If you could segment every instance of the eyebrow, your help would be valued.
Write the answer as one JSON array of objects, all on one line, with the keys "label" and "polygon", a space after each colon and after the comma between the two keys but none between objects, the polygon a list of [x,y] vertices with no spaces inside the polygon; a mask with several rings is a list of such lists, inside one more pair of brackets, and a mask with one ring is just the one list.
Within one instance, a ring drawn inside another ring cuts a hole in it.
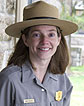
[{"label": "eyebrow", "polygon": [[58,31],[54,29],[50,29],[52,30],[47,30],[50,31]]}]

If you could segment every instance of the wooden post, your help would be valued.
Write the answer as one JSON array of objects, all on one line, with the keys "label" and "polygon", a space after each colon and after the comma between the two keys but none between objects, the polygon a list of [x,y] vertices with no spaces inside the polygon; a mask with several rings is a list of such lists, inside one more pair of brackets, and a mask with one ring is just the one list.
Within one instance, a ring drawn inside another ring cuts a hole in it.
[{"label": "wooden post", "polygon": [[[22,21],[23,19],[23,9],[26,4],[27,4],[27,0],[16,0],[16,5],[15,18],[15,23],[18,22]],[[16,44],[16,40],[17,42],[16,38],[13,38],[14,47]]]}]

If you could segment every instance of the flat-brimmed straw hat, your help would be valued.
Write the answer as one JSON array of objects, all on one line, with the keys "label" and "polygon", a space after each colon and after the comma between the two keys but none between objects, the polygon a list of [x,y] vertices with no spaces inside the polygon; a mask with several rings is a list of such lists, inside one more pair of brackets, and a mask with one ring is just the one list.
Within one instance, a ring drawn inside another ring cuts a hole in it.
[{"label": "flat-brimmed straw hat", "polygon": [[18,22],[7,27],[5,31],[9,36],[16,37],[20,37],[21,35],[21,31],[28,27],[34,26],[37,25],[51,25],[60,27],[60,29],[61,29],[64,36],[67,35],[68,35],[74,32],[78,29],[78,26],[74,23],[72,22],[59,19],[59,13],[58,9],[54,6],[47,3],[43,1],[37,1],[39,2],[35,2],[25,7],[23,13],[23,20],[22,22]]}]

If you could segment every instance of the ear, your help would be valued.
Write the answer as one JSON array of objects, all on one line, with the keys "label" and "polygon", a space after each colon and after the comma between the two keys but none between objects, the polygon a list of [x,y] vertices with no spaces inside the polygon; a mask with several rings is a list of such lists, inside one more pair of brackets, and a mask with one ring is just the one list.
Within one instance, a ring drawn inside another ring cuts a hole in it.
[{"label": "ear", "polygon": [[58,38],[58,44],[56,45],[59,45],[61,40],[61,34]]},{"label": "ear", "polygon": [[23,33],[22,38],[22,39],[25,45],[28,47],[28,40]]}]

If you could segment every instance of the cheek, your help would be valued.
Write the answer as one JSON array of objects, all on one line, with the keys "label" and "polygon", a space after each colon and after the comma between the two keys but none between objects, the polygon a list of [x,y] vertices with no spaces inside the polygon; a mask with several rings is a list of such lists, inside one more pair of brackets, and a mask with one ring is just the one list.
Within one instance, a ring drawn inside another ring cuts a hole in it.
[{"label": "cheek", "polygon": [[38,42],[35,40],[29,40],[28,43],[28,47],[32,48],[36,48],[38,46]]},{"label": "cheek", "polygon": [[56,39],[56,45],[57,47],[60,43],[60,39],[61,41],[60,37]]},{"label": "cheek", "polygon": [[57,39],[53,41],[53,46],[57,47],[59,44],[59,40]]},{"label": "cheek", "polygon": [[60,43],[59,40],[56,39],[53,43],[53,48],[56,53],[57,47],[58,47]]}]

